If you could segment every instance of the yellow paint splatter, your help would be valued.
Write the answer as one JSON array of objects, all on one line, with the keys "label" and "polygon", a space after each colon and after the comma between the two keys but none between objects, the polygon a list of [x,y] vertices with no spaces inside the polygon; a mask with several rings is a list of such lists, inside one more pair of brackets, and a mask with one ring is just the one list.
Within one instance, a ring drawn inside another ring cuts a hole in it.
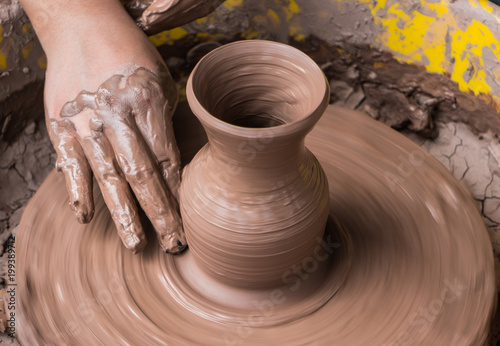
[{"label": "yellow paint splatter", "polygon": [[250,27],[241,34],[242,38],[247,39],[255,39],[259,37],[264,33],[261,31],[255,30],[251,27]]},{"label": "yellow paint splatter", "polygon": [[178,95],[179,102],[183,102],[187,101],[187,97],[186,88],[184,87],[179,86],[177,87]]},{"label": "yellow paint splatter", "polygon": [[7,61],[12,45],[12,40],[8,40],[10,39],[7,40],[6,39],[0,48],[0,69],[5,70],[7,69]]},{"label": "yellow paint splatter", "polygon": [[296,40],[300,42],[304,42],[305,40],[305,35],[303,34],[297,34],[296,36],[295,34],[295,38],[294,36],[295,40]]},{"label": "yellow paint splatter", "polygon": [[179,27],[169,31],[170,37],[171,39],[176,40],[182,38],[188,34],[188,32],[184,29],[180,27]]},{"label": "yellow paint splatter", "polygon": [[[443,38],[446,36],[447,24],[436,20],[449,11],[444,2],[434,3],[426,3],[426,10],[436,15],[434,16],[428,16],[418,11],[414,11],[409,14],[403,4],[399,3],[394,4],[388,8],[385,16],[381,18],[378,14],[385,1],[377,3],[379,4],[371,9],[374,17],[375,23],[380,25],[384,32],[376,39],[391,50],[398,53],[397,57],[407,62],[412,62],[425,64],[428,70],[432,72],[444,72],[445,47]],[[438,36],[441,40],[435,40]]]},{"label": "yellow paint splatter", "polygon": [[149,38],[157,47],[166,44],[171,45],[175,42],[174,41],[182,38],[186,36],[188,33],[184,28],[179,27],[174,29],[165,31],[150,37]]},{"label": "yellow paint splatter", "polygon": [[[452,79],[457,82],[462,91],[473,91],[476,95],[491,93],[492,89],[487,80],[488,73],[500,83],[500,67],[487,69],[483,55],[484,48],[488,47],[496,58],[500,58],[500,43],[487,25],[475,20],[464,30],[457,24],[458,20],[450,10],[450,2],[445,0],[432,3],[420,0],[420,5],[424,11],[411,10],[407,1],[389,3],[385,0],[374,1],[370,0],[356,0],[360,3],[366,4],[370,9],[375,23],[382,29],[375,40],[393,52],[399,61],[423,64],[429,72],[446,73],[450,74]],[[491,13],[493,9],[487,0],[469,0],[472,6],[483,8],[486,12]],[[497,21],[497,16],[492,14],[492,19]],[[500,103],[500,96],[493,95],[497,99]],[[349,0],[336,0],[340,2]]]},{"label": "yellow paint splatter", "polygon": [[282,8],[285,14],[286,18],[285,18],[287,23],[290,23],[290,21],[294,15],[294,14],[288,7],[284,6],[282,6]]},{"label": "yellow paint splatter", "polygon": [[289,8],[292,13],[298,13],[300,12],[300,8],[299,7],[295,1],[296,0],[290,0]]},{"label": "yellow paint splatter", "polygon": [[21,30],[22,33],[25,34],[30,33],[28,32],[32,31],[32,27],[31,23],[26,23],[22,25]]},{"label": "yellow paint splatter", "polygon": [[209,40],[210,36],[208,33],[198,33],[197,32],[196,37],[203,41],[205,41]]},{"label": "yellow paint splatter", "polygon": [[6,56],[0,53],[0,67],[2,70],[6,70],[7,66],[6,61]]},{"label": "yellow paint splatter", "polygon": [[34,42],[30,41],[28,43],[21,48],[21,54],[24,60],[26,60],[28,57],[33,47],[33,43]]},{"label": "yellow paint splatter", "polygon": [[45,55],[42,55],[37,61],[38,66],[42,69],[46,69],[47,67],[47,60]]},{"label": "yellow paint splatter", "polygon": [[233,10],[234,7],[238,7],[243,5],[243,0],[228,0],[224,2],[224,6],[229,10]]},{"label": "yellow paint splatter", "polygon": [[279,17],[276,13],[276,12],[271,9],[268,9],[267,14],[267,16],[273,24],[273,25],[275,28],[279,28],[281,23],[281,21]]},{"label": "yellow paint splatter", "polygon": [[487,12],[491,13],[493,12],[493,8],[488,0],[472,0],[471,3],[476,7],[480,6],[486,10]]},{"label": "yellow paint splatter", "polygon": [[[483,57],[483,47],[488,46],[492,51],[496,57],[500,57],[500,43],[487,27],[479,21],[473,20],[472,24],[464,31],[456,31],[452,38],[452,54],[455,59],[454,69],[451,76],[459,85],[462,90],[471,90],[476,93],[487,93],[491,92],[492,88],[487,82],[487,77]],[[464,79],[464,75],[468,76],[468,80]]]}]

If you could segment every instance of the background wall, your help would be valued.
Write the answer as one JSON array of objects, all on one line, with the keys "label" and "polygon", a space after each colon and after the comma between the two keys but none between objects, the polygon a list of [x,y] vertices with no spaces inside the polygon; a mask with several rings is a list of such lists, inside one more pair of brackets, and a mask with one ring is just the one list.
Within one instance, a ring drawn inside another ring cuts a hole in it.
[{"label": "background wall", "polygon": [[[155,35],[151,39],[157,45],[168,43],[194,32],[215,35],[240,32],[244,38],[256,38],[266,34],[276,40],[286,42],[290,36],[300,40],[312,33],[332,44],[346,39],[353,44],[368,44],[391,52],[402,61],[424,65],[428,71],[449,74],[462,90],[471,90],[476,94],[492,94],[496,101],[500,101],[500,42],[500,7],[486,0],[321,0],[228,0],[211,15],[192,24]],[[0,101],[30,82],[42,77],[46,62],[30,24],[16,0],[5,0],[0,5]]]},{"label": "background wall", "polygon": [[392,52],[396,58],[403,62],[414,63],[424,66],[428,71],[447,74],[457,83],[462,91],[471,91],[488,99],[492,96],[496,104],[500,104],[500,7],[485,0],[378,0],[228,0],[211,15],[186,26],[152,36],[152,41],[157,45],[169,44],[191,33],[210,36],[214,39],[221,35],[241,32],[243,38],[266,38],[286,42],[292,37],[298,40],[303,40],[312,34],[332,44],[338,44],[347,41],[352,45],[367,44],[376,48]]}]

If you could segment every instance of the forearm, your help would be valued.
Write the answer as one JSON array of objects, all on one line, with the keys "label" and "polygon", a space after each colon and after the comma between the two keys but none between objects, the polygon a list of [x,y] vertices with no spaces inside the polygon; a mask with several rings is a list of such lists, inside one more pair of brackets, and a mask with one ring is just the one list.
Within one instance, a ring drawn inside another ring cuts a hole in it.
[{"label": "forearm", "polygon": [[[115,74],[122,74],[131,66],[142,66],[156,73],[163,62],[160,55],[143,31],[139,29],[118,0],[20,0],[35,29],[47,57],[48,64],[46,81],[50,87],[46,87],[45,92],[47,112],[52,117],[57,116],[63,104],[83,90],[96,91],[100,84]],[[78,76],[79,80],[71,79],[72,76]]]},{"label": "forearm", "polygon": [[117,43],[127,37],[131,40],[143,35],[142,31],[136,27],[135,23],[126,12],[118,0],[47,0],[43,1],[37,0],[20,0],[21,4],[29,17],[45,51],[49,59],[53,56],[60,53],[62,48],[71,49],[87,45],[85,49],[91,49],[94,42],[99,40],[103,43],[112,42]]}]

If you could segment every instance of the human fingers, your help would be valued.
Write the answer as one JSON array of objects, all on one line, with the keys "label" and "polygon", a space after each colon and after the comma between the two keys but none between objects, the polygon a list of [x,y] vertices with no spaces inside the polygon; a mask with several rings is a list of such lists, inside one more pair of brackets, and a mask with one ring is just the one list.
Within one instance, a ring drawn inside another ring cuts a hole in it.
[{"label": "human fingers", "polygon": [[111,116],[115,120],[108,129],[106,134],[115,153],[119,165],[125,177],[146,214],[155,228],[160,244],[164,251],[172,253],[180,252],[187,246],[181,220],[178,211],[176,200],[169,192],[143,139],[137,126],[132,118],[126,116],[118,118]]},{"label": "human fingers", "polygon": [[102,124],[100,120],[93,118],[91,126],[94,135],[79,139],[81,143],[98,183],[105,202],[110,212],[118,233],[125,247],[135,253],[142,251],[147,243],[138,212],[132,193],[116,162],[113,150],[105,135],[98,135],[102,130]]},{"label": "human fingers", "polygon": [[57,159],[56,166],[57,170],[63,173],[65,177],[66,185],[70,200],[69,205],[74,212],[77,219],[80,223],[86,223],[90,222],[94,214],[93,187],[93,177],[92,172],[83,150],[75,136],[75,130],[73,124],[67,120],[60,120],[50,119],[48,122],[48,130],[51,141],[57,153]]},{"label": "human fingers", "polygon": [[[144,139],[157,160],[164,180],[173,196],[178,200],[180,184],[180,153],[176,143],[175,136],[173,131],[172,116],[177,103],[177,91],[171,78],[159,78],[149,71],[145,69],[139,69],[127,79],[130,87],[140,90],[139,96],[135,98],[136,102],[134,109],[135,120]],[[168,70],[165,70],[166,77],[169,77]]]},{"label": "human fingers", "polygon": [[60,113],[61,117],[70,117],[76,115],[80,113],[87,108],[95,110],[96,106],[95,101],[95,93],[85,91],[81,91],[75,99],[64,104],[62,108]]}]

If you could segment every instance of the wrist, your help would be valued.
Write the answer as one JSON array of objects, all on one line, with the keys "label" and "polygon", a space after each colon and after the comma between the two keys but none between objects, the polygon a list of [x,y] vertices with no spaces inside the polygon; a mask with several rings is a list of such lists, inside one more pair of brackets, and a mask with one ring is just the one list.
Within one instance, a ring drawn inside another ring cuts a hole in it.
[{"label": "wrist", "polygon": [[102,42],[111,41],[128,36],[133,37],[143,33],[137,27],[118,0],[78,0],[69,2],[65,0],[50,0],[42,2],[38,0],[20,0],[31,21],[44,50],[48,57],[59,54],[62,48],[66,50],[75,48],[83,43]]}]

